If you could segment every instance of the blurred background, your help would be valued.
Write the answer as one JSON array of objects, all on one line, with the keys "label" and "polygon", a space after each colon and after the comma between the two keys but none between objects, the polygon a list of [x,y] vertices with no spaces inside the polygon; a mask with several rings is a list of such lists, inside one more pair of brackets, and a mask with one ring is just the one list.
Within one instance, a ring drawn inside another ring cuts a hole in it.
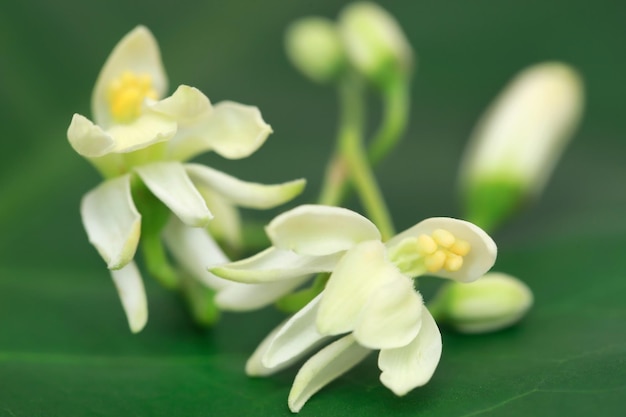
[{"label": "blurred background", "polygon": [[[251,316],[227,317],[217,329],[205,332],[191,326],[177,302],[156,285],[149,283],[150,321],[142,335],[130,335],[105,266],[88,242],[77,213],[81,196],[101,181],[96,171],[69,147],[65,133],[73,113],[90,114],[90,93],[103,62],[119,39],[139,23],[149,27],[159,42],[171,89],[180,84],[193,85],[215,102],[231,100],[258,106],[275,131],[261,150],[246,160],[230,161],[208,154],[200,160],[248,181],[279,182],[305,176],[309,182],[305,193],[289,206],[316,199],[325,166],[334,145],[337,106],[334,88],[312,84],[288,64],[283,48],[283,31],[294,19],[314,14],[335,18],[346,1],[120,1],[44,0],[0,3],[0,339],[0,416],[71,415],[171,415],[174,409],[192,415],[288,415],[285,403],[293,371],[266,381],[246,380],[241,374],[244,360],[261,337],[279,321],[277,312],[259,312],[259,325],[247,324]],[[344,378],[306,405],[301,415],[347,415],[358,410],[376,416],[389,408],[402,415],[489,415],[491,407],[510,407],[507,415],[549,415],[557,404],[567,402],[570,415],[623,406],[624,366],[624,268],[620,262],[626,243],[626,148],[623,104],[626,67],[624,20],[626,6],[623,2],[569,0],[506,2],[491,0],[452,2],[409,0],[380,2],[401,24],[417,55],[417,69],[412,86],[412,108],[409,131],[401,144],[376,171],[399,231],[428,216],[460,216],[455,177],[464,145],[478,117],[503,86],[523,67],[546,60],[560,60],[575,66],[585,79],[587,99],[584,119],[539,202],[495,235],[501,252],[497,267],[525,279],[535,292],[537,307],[522,327],[487,337],[445,336],[443,362],[432,383],[398,402],[378,383],[375,358]],[[267,221],[280,211],[246,212],[254,220]],[[566,369],[553,367],[579,355],[589,358]],[[371,127],[376,126],[378,108],[372,95]],[[562,381],[576,381],[585,373],[589,379],[563,389]],[[489,353],[496,363],[478,365]],[[560,375],[553,386],[545,375]],[[544,392],[531,401],[528,392]],[[242,411],[248,401],[255,411]],[[544,394],[562,389],[565,395]]]}]

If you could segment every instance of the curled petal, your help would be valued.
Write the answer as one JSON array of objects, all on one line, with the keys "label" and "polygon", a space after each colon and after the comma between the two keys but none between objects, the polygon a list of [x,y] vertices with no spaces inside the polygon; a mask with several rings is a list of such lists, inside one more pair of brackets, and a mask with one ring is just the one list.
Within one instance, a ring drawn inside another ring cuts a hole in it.
[{"label": "curled petal", "polygon": [[154,112],[166,115],[175,120],[181,125],[185,126],[192,124],[209,117],[212,112],[212,107],[210,101],[201,91],[196,88],[184,85],[180,85],[172,95],[162,100],[148,104],[147,107]]},{"label": "curled petal", "polygon": [[316,331],[315,324],[315,318],[319,308],[320,294],[305,306],[282,325],[268,346],[262,358],[262,362],[265,367],[272,369],[286,362],[298,357],[319,345],[319,344],[327,338]]},{"label": "curled petal", "polygon": [[328,335],[336,335],[354,330],[359,320],[361,313],[372,297],[382,286],[392,283],[399,279],[407,279],[386,258],[386,251],[384,245],[378,241],[367,241],[359,244],[345,254],[334,270],[325,288],[320,306],[316,324],[319,332]]},{"label": "curled petal", "polygon": [[82,156],[91,158],[103,156],[112,150],[115,146],[114,139],[101,128],[93,123],[85,117],[79,114],[74,114],[70,125],[67,132],[68,139],[74,150]]},{"label": "curled petal", "polygon": [[350,249],[358,243],[369,240],[381,240],[380,233],[374,224],[364,217],[352,211],[343,208],[317,205],[302,205],[277,216],[267,227],[267,233],[274,246],[280,249],[291,250],[299,254],[317,256],[327,255]]},{"label": "curled petal", "polygon": [[338,340],[324,348],[306,362],[299,371],[295,379],[290,392],[288,400],[289,409],[293,412],[298,412],[304,405],[308,399],[329,383],[341,375],[349,370],[361,361],[370,353],[370,350],[359,345],[350,334]]},{"label": "curled petal", "polygon": [[221,277],[231,280],[246,283],[257,283],[270,282],[291,279],[304,275],[322,272],[331,272],[337,263],[340,256],[336,255],[321,256],[319,257],[298,255],[290,251],[281,250],[271,247],[253,256],[236,262],[216,267],[210,269],[211,272]]},{"label": "curled petal", "polygon": [[289,201],[302,192],[306,182],[304,179],[296,180],[280,184],[272,185],[267,185],[249,182],[245,182],[222,172],[200,164],[186,164],[185,167],[190,177],[195,184],[211,189],[239,206],[250,208],[264,209],[271,208]]},{"label": "curled petal", "polygon": [[420,330],[423,301],[421,296],[414,289],[411,279],[400,274],[393,282],[382,286],[372,294],[369,300],[363,309],[353,334],[359,344],[372,349],[386,349],[404,346],[413,340]]},{"label": "curled petal", "polygon": [[431,378],[439,362],[442,350],[442,344],[440,332],[432,316],[424,305],[422,315],[422,327],[414,340],[404,347],[380,350],[378,365],[382,372],[380,378],[381,382],[398,396],[402,396],[415,388],[426,384]]},{"label": "curled petal", "polygon": [[147,321],[148,313],[146,296],[144,286],[138,268],[134,262],[130,262],[124,268],[117,270],[112,270],[111,275],[117,290],[131,330],[133,333],[137,333],[143,329]]},{"label": "curled petal", "polygon": [[470,247],[469,253],[463,257],[463,265],[458,271],[448,271],[443,269],[433,274],[440,277],[453,279],[462,282],[472,282],[484,275],[494,264],[497,256],[497,248],[495,243],[487,233],[477,226],[469,222],[457,219],[441,217],[443,218],[430,218],[423,221],[390,239],[386,244],[387,248],[391,248],[403,241],[404,239],[412,237],[416,238],[423,234],[430,235],[437,229],[441,229],[449,231],[455,237],[463,240],[469,243]]},{"label": "curled petal", "polygon": [[271,127],[264,121],[258,108],[237,103],[226,101],[214,105],[211,115],[196,125],[192,126],[173,142],[170,154],[171,159],[188,160],[206,151],[213,150],[223,157],[230,159],[238,159],[247,157],[256,151],[265,141],[272,132]]},{"label": "curled petal", "polygon": [[189,178],[182,164],[175,162],[159,162],[136,167],[135,170],[149,190],[168,207],[187,225],[195,227],[201,227],[206,226],[211,219],[212,215],[206,206],[204,200]]},{"label": "curled petal", "polygon": [[230,282],[217,277],[209,272],[206,268],[212,265],[223,263],[228,261],[228,259],[221,249],[204,229],[188,227],[175,217],[171,217],[163,232],[163,237],[168,249],[181,267],[196,279],[212,289],[219,290],[228,286]]},{"label": "curled petal", "polygon": [[81,203],[81,217],[90,242],[94,245],[107,264],[108,269],[120,269],[131,261],[135,254],[140,235],[141,216],[137,210],[132,199],[129,174],[114,179],[106,181],[85,195]]},{"label": "curled petal", "polygon": [[215,299],[216,304],[223,310],[236,311],[247,311],[259,309],[267,306],[273,303],[283,296],[291,292],[309,279],[309,274],[289,280],[268,283],[256,284],[249,284],[234,282],[230,282],[216,294]]},{"label": "curled petal", "polygon": [[150,31],[145,26],[138,26],[120,40],[107,59],[97,79],[92,96],[92,110],[96,123],[106,128],[111,125],[112,118],[108,101],[109,88],[114,80],[127,71],[139,74],[146,74],[150,76],[152,86],[156,92],[158,97],[162,97],[167,89],[167,78],[163,66],[158,45]]}]

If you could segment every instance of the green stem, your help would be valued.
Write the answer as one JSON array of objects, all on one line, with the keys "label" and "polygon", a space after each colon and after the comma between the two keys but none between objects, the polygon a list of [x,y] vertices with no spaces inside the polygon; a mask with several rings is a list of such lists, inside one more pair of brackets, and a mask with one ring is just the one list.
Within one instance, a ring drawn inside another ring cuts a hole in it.
[{"label": "green stem", "polygon": [[154,233],[152,229],[142,230],[141,243],[142,252],[147,270],[151,275],[167,288],[174,289],[179,286],[179,279],[175,271],[169,262],[159,233]]},{"label": "green stem", "polygon": [[410,106],[410,91],[409,78],[398,75],[382,92],[384,113],[382,123],[371,142],[368,151],[368,157],[371,164],[375,166],[383,160],[396,146],[406,129]]},{"label": "green stem", "polygon": [[363,87],[361,80],[354,74],[347,74],[341,82],[339,88],[342,119],[339,132],[339,153],[346,165],[353,181],[358,194],[368,216],[378,227],[384,240],[388,239],[395,234],[393,225],[383,198],[368,160],[363,144],[363,125],[364,103],[362,91]]}]

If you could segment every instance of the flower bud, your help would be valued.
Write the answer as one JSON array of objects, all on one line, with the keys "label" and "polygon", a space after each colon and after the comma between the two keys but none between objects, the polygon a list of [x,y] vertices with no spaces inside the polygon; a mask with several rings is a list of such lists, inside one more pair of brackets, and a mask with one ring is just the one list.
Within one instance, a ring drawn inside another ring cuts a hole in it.
[{"label": "flower bud", "polygon": [[314,81],[322,83],[335,79],[341,72],[345,64],[345,55],[338,31],[334,23],[327,19],[319,17],[310,17],[296,21],[287,29],[285,41],[287,54],[293,65]]},{"label": "flower bud", "polygon": [[520,320],[530,308],[533,302],[533,295],[529,288],[521,281],[509,275],[502,273],[493,272],[487,274],[477,281],[468,284],[456,282],[447,283],[439,292],[432,307],[437,311],[437,317],[460,332],[467,333],[486,333],[502,329],[512,325]]},{"label": "flower bud", "polygon": [[399,25],[392,16],[376,4],[367,2],[360,2],[347,6],[340,15],[340,30],[349,59],[356,69],[377,85],[384,88],[394,79],[400,75],[408,73],[412,66],[413,56],[411,48]]},{"label": "flower bud", "polygon": [[583,105],[583,88],[581,79],[574,69],[562,63],[551,62],[534,65],[518,74],[486,112],[472,134],[463,162],[460,179],[465,194],[467,217],[480,226],[489,230],[513,213],[525,200],[538,196],[541,192],[580,119]]}]

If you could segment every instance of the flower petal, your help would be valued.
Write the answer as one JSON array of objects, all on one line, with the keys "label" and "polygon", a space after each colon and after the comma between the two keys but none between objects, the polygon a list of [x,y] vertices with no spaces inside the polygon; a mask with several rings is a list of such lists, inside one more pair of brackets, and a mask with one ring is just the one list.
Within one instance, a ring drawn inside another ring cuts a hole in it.
[{"label": "flower petal", "polygon": [[199,281],[203,283],[210,288],[219,290],[231,284],[230,282],[222,279],[210,273],[207,268],[212,265],[228,262],[228,259],[221,249],[213,240],[209,234],[202,228],[189,227],[183,224],[178,218],[172,217],[164,229],[163,234],[163,238],[168,249],[179,265],[187,272]]},{"label": "flower petal", "polygon": [[163,114],[177,121],[177,123],[184,126],[195,123],[210,116],[212,112],[212,106],[209,99],[199,90],[196,88],[184,85],[180,85],[172,95],[162,100],[147,104],[147,107],[154,112]]},{"label": "flower petal", "polygon": [[82,156],[91,158],[105,155],[112,150],[115,146],[114,140],[109,134],[105,132],[98,126],[85,117],[79,114],[74,114],[67,132],[67,136],[70,143],[74,150]]},{"label": "flower petal", "polygon": [[120,269],[133,259],[140,236],[141,216],[137,210],[132,199],[129,174],[104,182],[96,188],[92,190],[83,197],[80,208],[82,220],[90,242],[94,245],[107,264],[108,269]]},{"label": "flower petal", "polygon": [[292,250],[298,254],[318,256],[326,255],[346,250],[363,241],[381,239],[380,233],[374,224],[364,217],[352,211],[343,208],[317,205],[302,205],[277,216],[267,227],[267,233],[274,246],[280,249]]},{"label": "flower petal", "polygon": [[146,295],[143,283],[138,268],[134,262],[131,262],[121,269],[111,271],[111,275],[117,290],[131,330],[133,333],[137,333],[143,329],[147,321],[148,313]]},{"label": "flower petal", "polygon": [[235,262],[209,269],[212,273],[230,280],[246,283],[257,283],[270,282],[291,279],[304,275],[322,272],[331,272],[339,260],[341,254],[316,257],[299,255],[292,252],[271,247],[251,257]]},{"label": "flower petal", "polygon": [[422,315],[422,326],[418,334],[413,341],[406,346],[398,348],[381,350],[378,361],[378,365],[382,372],[380,376],[381,382],[398,396],[402,396],[415,388],[426,384],[431,378],[439,362],[442,350],[442,344],[440,332],[432,316],[424,305]]},{"label": "flower petal", "polygon": [[315,321],[321,296],[319,295],[305,306],[282,325],[269,345],[262,358],[262,365],[268,368],[274,368],[301,355],[317,346],[328,337],[319,334],[315,327]]},{"label": "flower petal", "polygon": [[114,145],[108,152],[123,153],[127,153],[142,149],[157,143],[167,141],[175,135],[177,130],[177,125],[175,121],[168,117],[160,114],[146,112],[130,123],[126,124],[117,124],[110,127],[106,133],[112,137]]},{"label": "flower petal", "polygon": [[283,296],[291,292],[309,279],[309,274],[289,280],[258,284],[249,284],[226,281],[229,283],[215,295],[215,303],[223,310],[234,311],[249,311],[259,309],[267,306],[273,303]]},{"label": "flower petal", "polygon": [[267,185],[243,181],[222,172],[200,164],[186,164],[185,167],[192,181],[197,184],[213,190],[237,205],[249,208],[266,209],[271,208],[289,201],[302,192],[306,182],[304,179],[301,179],[274,185]]},{"label": "flower petal", "polygon": [[117,78],[126,71],[138,74],[148,74],[151,78],[152,86],[157,93],[158,97],[162,97],[167,89],[167,78],[163,67],[158,44],[149,30],[143,26],[138,26],[120,40],[107,59],[97,79],[92,96],[92,110],[96,123],[106,128],[111,125],[112,118],[107,98],[110,85]]},{"label": "flower petal", "polygon": [[326,286],[320,306],[316,324],[319,332],[326,335],[335,335],[351,331],[354,329],[364,308],[374,293],[378,291],[381,287],[398,279],[399,272],[386,258],[386,251],[384,245],[380,242],[374,240],[360,243],[346,253],[336,266]]},{"label": "flower petal", "polygon": [[187,225],[195,227],[201,227],[206,226],[211,219],[212,215],[206,206],[204,200],[189,178],[182,164],[175,162],[159,162],[135,167],[135,170],[149,190],[168,207]]},{"label": "flower petal", "polygon": [[415,291],[412,280],[398,272],[397,278],[373,292],[363,310],[353,333],[354,337],[361,345],[373,349],[387,349],[405,346],[413,340],[420,330],[423,300],[420,294]]},{"label": "flower petal", "polygon": [[349,370],[365,358],[372,351],[359,345],[350,334],[340,339],[329,345],[312,357],[301,367],[295,379],[288,398],[288,404],[291,411],[295,413],[301,409],[311,396],[338,377]]},{"label": "flower petal", "polygon": [[418,237],[423,234],[430,235],[437,229],[443,229],[452,233],[456,238],[464,240],[469,243],[471,248],[468,254],[463,257],[463,266],[457,271],[452,272],[443,269],[433,275],[456,280],[462,282],[470,282],[474,281],[482,276],[494,265],[497,254],[497,247],[495,243],[487,233],[477,226],[469,222],[457,219],[441,217],[442,218],[431,218],[424,220],[416,225],[397,235],[386,243],[386,247],[390,248],[398,244],[403,240],[410,237]]},{"label": "flower petal", "polygon": [[247,157],[256,151],[265,141],[272,132],[271,127],[264,121],[258,108],[228,101],[224,101],[215,105],[210,116],[197,125],[182,133],[176,140],[169,151],[171,158],[179,160],[188,160],[206,151],[213,150],[223,157],[230,159],[238,159]]},{"label": "flower petal", "polygon": [[242,223],[239,211],[232,203],[214,191],[200,185],[196,181],[195,186],[203,198],[209,210],[218,220],[209,222],[208,229],[211,235],[218,241],[222,241],[232,248],[240,249],[242,245]]}]

